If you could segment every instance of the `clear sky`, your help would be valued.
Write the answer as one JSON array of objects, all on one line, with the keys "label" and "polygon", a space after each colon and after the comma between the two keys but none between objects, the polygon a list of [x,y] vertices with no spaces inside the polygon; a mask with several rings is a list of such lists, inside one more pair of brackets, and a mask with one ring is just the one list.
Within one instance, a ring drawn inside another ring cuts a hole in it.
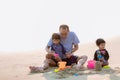
[{"label": "clear sky", "polygon": [[75,32],[78,36],[81,42],[81,44],[83,43],[92,42],[96,40],[97,38],[102,37],[102,38],[113,37],[119,35],[120,35],[120,1],[118,0],[0,0],[0,51],[26,51],[40,49],[44,49],[52,33],[57,32],[60,24],[66,24],[70,26],[70,30]]}]

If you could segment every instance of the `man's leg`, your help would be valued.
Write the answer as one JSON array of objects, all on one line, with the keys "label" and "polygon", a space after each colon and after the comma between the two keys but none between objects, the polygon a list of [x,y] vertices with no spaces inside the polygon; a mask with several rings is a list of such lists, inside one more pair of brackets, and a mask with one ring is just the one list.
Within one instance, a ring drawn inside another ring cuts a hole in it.
[{"label": "man's leg", "polygon": [[77,65],[73,67],[77,68],[75,69],[79,69],[82,68],[85,63],[87,60],[87,56],[84,55],[79,57],[78,56]]},{"label": "man's leg", "polygon": [[87,60],[88,57],[85,55],[78,57],[78,62],[77,60],[78,64],[84,65],[84,64]]}]

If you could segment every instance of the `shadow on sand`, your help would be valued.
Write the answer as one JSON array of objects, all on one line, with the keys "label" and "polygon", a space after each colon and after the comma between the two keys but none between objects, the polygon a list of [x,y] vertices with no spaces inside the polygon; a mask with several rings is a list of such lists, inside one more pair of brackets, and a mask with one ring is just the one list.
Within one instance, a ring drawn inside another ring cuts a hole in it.
[{"label": "shadow on sand", "polygon": [[[102,71],[88,70],[89,69],[80,70],[70,69],[66,69],[62,71],[56,72],[58,73],[54,72],[54,69],[57,69],[54,67],[52,68],[47,69],[43,74],[42,72],[43,76],[43,78],[44,76],[46,80],[59,80],[57,79],[64,80],[88,80],[88,76],[92,75],[96,75],[97,74],[101,76],[105,76],[106,74],[109,75],[109,80],[120,80],[120,78],[119,73],[120,69],[110,69],[112,68],[107,69],[103,69]],[[31,73],[28,75],[32,75],[37,74],[39,73]]]}]

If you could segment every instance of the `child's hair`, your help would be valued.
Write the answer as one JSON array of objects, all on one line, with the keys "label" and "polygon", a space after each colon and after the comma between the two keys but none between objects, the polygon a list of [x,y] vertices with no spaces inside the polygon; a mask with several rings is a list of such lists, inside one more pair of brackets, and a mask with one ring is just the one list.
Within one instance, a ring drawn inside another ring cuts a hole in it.
[{"label": "child's hair", "polygon": [[53,39],[51,40],[56,39],[60,40],[60,35],[57,33],[53,33],[52,38]]},{"label": "child's hair", "polygon": [[102,43],[106,43],[104,39],[100,38],[96,40],[96,45],[98,46]]}]

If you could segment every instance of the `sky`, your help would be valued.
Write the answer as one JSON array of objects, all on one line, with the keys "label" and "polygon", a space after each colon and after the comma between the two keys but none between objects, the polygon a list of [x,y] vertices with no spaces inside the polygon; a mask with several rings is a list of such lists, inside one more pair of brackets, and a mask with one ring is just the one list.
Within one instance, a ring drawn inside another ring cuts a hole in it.
[{"label": "sky", "polygon": [[51,36],[53,32],[59,32],[59,27],[61,24],[65,24],[69,25],[71,31],[74,31],[77,35],[80,40],[81,44],[87,43],[89,42],[93,42],[98,38],[105,38],[105,39],[110,37],[119,36],[120,34],[120,4],[119,6],[120,2],[119,0],[0,0],[0,51],[27,51],[39,49],[44,49]]}]

